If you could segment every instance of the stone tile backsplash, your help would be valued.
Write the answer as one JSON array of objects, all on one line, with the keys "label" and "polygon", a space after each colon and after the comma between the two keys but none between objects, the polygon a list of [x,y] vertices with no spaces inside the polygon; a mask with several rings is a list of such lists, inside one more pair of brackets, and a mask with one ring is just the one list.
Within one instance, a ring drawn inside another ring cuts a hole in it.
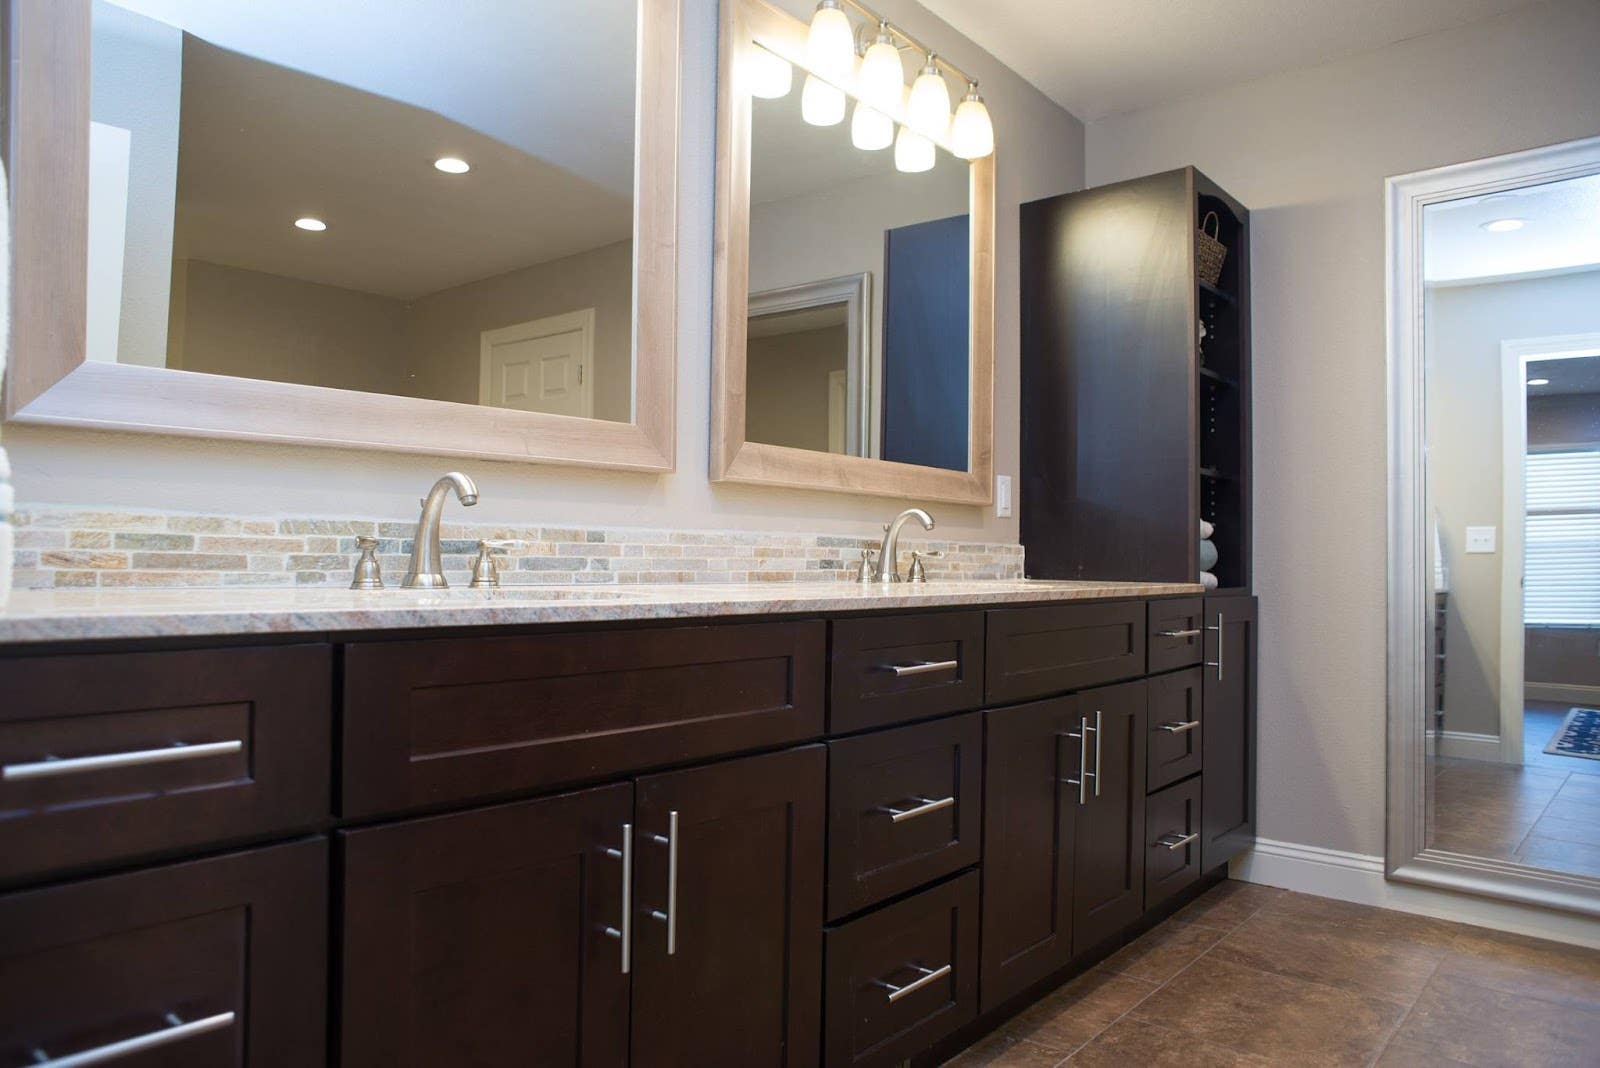
[{"label": "stone tile backsplash", "polygon": [[[34,508],[16,512],[15,588],[66,588],[268,586],[346,586],[350,580],[359,535],[377,536],[385,584],[398,585],[408,566],[414,524],[388,521],[297,518],[271,519],[189,514]],[[842,581],[852,579],[863,548],[877,545],[877,538],[770,531],[668,530],[445,523],[441,529],[446,575],[452,585],[467,585],[479,538],[514,542],[502,562],[502,584]],[[930,577],[953,580],[1022,578],[1023,549],[1019,544],[907,539],[902,542],[901,570],[907,568],[911,549],[941,551],[946,555],[927,564]]]}]

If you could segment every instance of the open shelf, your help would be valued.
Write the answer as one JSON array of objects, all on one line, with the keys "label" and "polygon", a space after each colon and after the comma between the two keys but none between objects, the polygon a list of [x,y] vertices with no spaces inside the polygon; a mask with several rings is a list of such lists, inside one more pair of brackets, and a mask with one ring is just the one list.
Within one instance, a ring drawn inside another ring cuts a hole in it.
[{"label": "open shelf", "polygon": [[1205,366],[1201,366],[1198,371],[1201,377],[1210,381],[1226,387],[1236,389],[1240,386],[1236,379]]},{"label": "open shelf", "polygon": [[1230,304],[1237,304],[1237,298],[1230,293],[1225,291],[1218,287],[1202,280],[1197,279],[1198,286],[1200,291],[1214,298]]}]

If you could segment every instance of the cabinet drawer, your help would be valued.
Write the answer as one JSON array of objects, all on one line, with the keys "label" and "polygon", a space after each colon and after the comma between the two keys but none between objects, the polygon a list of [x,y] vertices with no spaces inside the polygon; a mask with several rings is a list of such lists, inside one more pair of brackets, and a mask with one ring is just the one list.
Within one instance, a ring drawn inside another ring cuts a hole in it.
[{"label": "cabinet drawer", "polygon": [[1145,673],[1146,611],[1144,601],[1117,602],[991,610],[987,613],[986,672],[986,698],[989,703],[1020,701],[1140,676]]},{"label": "cabinet drawer", "polygon": [[95,864],[315,826],[329,814],[332,670],[328,645],[307,645],[120,654],[0,658],[0,881],[8,882]]},{"label": "cabinet drawer", "polygon": [[983,700],[983,655],[984,621],[982,611],[877,617],[835,622],[832,627],[830,731],[839,733],[979,708]]},{"label": "cabinet drawer", "polygon": [[982,728],[981,712],[830,743],[828,918],[835,919],[979,861],[980,856]]},{"label": "cabinet drawer", "polygon": [[1149,683],[1149,709],[1147,739],[1147,790],[1154,792],[1202,770],[1202,677],[1200,667],[1185,671],[1152,678]]},{"label": "cabinet drawer", "polygon": [[317,1065],[325,1063],[327,841],[321,838],[0,897],[0,1064],[17,1065],[81,1055],[142,1038],[146,1054],[128,1050],[125,1063],[183,1067]]},{"label": "cabinet drawer", "polygon": [[584,781],[640,769],[818,737],[823,733],[824,622],[796,622],[506,637],[351,644],[345,651],[344,777],[342,812],[349,816],[364,816],[424,805]]},{"label": "cabinet drawer", "polygon": [[1197,597],[1149,601],[1148,670],[1153,674],[1199,664],[1202,658],[1204,631],[1202,600]]},{"label": "cabinet drawer", "polygon": [[895,1064],[928,1047],[977,1016],[978,941],[978,873],[971,872],[825,933],[826,974],[825,979],[824,1065],[832,1066],[869,1066]]},{"label": "cabinet drawer", "polygon": [[1202,778],[1198,777],[1151,795],[1146,802],[1145,909],[1153,909],[1200,877]]}]

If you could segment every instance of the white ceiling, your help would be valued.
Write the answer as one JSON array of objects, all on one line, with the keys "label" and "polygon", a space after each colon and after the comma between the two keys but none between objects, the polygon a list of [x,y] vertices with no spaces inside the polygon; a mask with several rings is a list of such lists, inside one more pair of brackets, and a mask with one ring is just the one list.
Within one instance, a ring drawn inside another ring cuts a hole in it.
[{"label": "white ceiling", "polygon": [[[1457,284],[1509,276],[1600,268],[1600,174],[1430,206],[1425,214],[1424,273],[1429,284]],[[1512,218],[1525,220],[1522,229],[1492,233],[1481,228],[1489,221]]]},{"label": "white ceiling", "polygon": [[924,5],[1084,121],[1203,93],[1284,70],[1311,65],[1499,14],[1537,0],[1214,0],[1204,3],[1158,0],[920,0]]}]

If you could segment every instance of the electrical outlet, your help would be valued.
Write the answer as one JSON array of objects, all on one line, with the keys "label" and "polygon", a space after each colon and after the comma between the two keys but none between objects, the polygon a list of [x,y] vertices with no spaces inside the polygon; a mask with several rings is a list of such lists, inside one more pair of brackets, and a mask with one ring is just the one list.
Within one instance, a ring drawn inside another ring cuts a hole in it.
[{"label": "electrical outlet", "polygon": [[1497,528],[1493,526],[1468,526],[1465,531],[1465,552],[1469,554],[1492,554],[1496,552],[1496,544]]},{"label": "electrical outlet", "polygon": [[995,489],[995,517],[1004,518],[1012,516],[1013,511],[1012,479],[1010,475],[997,475]]}]

